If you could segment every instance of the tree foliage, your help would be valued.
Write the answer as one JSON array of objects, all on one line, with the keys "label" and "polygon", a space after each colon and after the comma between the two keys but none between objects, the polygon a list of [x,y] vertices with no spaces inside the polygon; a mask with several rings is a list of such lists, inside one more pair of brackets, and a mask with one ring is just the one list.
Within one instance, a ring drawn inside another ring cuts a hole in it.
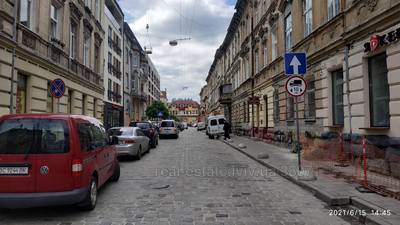
[{"label": "tree foliage", "polygon": [[148,118],[159,118],[158,114],[159,114],[160,111],[163,114],[162,119],[168,119],[170,116],[169,110],[168,109],[164,103],[160,101],[155,101],[153,104],[148,107],[147,108],[145,113]]}]

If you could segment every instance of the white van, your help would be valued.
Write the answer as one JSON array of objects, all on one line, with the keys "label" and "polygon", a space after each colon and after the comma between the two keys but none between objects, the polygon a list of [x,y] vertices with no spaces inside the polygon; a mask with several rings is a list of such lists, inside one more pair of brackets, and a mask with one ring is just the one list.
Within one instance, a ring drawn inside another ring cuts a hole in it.
[{"label": "white van", "polygon": [[224,133],[224,130],[223,130],[225,119],[224,115],[217,115],[215,116],[209,116],[207,120],[207,127],[206,134],[210,137],[208,138],[212,139],[215,137],[219,138],[220,135],[221,137]]}]

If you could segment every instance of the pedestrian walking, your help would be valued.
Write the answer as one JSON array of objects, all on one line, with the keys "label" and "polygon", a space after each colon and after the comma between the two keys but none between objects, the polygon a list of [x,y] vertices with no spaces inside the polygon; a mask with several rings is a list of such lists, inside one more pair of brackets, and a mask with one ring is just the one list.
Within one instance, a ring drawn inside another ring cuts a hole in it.
[{"label": "pedestrian walking", "polygon": [[224,131],[224,140],[230,139],[231,126],[229,122],[226,120],[225,120],[223,129]]}]

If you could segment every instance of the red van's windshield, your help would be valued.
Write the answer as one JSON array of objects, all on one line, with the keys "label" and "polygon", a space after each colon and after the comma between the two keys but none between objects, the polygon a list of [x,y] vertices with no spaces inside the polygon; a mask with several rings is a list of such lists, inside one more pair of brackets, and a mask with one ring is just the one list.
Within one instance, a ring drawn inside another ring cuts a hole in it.
[{"label": "red van's windshield", "polygon": [[10,120],[7,120],[0,122],[0,154],[41,154],[64,153],[69,151],[69,134],[66,122],[62,120],[32,119],[14,119]]}]

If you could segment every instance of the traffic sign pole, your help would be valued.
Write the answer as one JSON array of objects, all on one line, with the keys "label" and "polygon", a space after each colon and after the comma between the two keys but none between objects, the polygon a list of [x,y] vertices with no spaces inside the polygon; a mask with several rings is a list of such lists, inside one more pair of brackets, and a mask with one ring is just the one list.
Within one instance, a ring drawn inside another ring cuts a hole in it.
[{"label": "traffic sign pole", "polygon": [[298,107],[298,97],[295,97],[296,111],[296,122],[297,136],[296,149],[298,157],[298,167],[300,172],[302,170],[301,165],[301,155],[300,150],[301,152],[300,143],[300,135],[299,124]]}]

